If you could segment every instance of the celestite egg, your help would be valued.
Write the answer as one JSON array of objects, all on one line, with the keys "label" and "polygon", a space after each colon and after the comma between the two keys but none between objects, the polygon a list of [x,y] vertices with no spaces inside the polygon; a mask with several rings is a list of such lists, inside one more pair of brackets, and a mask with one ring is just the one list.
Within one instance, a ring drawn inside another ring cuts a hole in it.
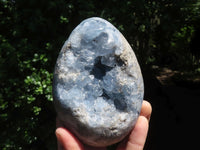
[{"label": "celestite egg", "polygon": [[128,135],[136,123],[140,111],[143,98],[144,89],[143,88],[143,80],[138,62],[133,51],[128,43],[121,33],[111,24],[107,21],[100,18],[95,17],[84,20],[74,29],[62,48],[56,63],[55,67],[53,85],[53,90],[54,102],[58,117],[68,129],[86,144],[99,147],[103,146],[107,146],[118,142]]}]

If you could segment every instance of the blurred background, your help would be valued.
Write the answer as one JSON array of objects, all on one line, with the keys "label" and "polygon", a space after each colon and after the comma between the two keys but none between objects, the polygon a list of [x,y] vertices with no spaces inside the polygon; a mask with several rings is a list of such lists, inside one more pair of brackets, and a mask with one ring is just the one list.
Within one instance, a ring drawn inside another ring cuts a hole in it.
[{"label": "blurred background", "polygon": [[101,17],[109,21],[119,29],[128,41],[136,54],[143,73],[145,88],[145,93],[144,98],[152,104],[153,110],[148,137],[145,147],[146,150],[191,149],[195,148],[199,145],[198,132],[199,123],[198,118],[199,114],[200,86],[200,0],[183,0],[179,1],[169,0],[90,0],[11,0],[0,0],[0,149],[5,150],[36,150],[40,149],[45,150],[56,150],[55,125],[56,114],[52,102],[52,79],[54,67],[59,51],[73,29],[84,19],[95,16]]}]

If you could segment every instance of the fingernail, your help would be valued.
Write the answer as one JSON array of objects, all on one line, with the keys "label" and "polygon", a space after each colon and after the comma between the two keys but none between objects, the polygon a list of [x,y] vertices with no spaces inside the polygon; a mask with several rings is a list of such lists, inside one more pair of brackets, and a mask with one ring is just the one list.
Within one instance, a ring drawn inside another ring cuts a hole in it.
[{"label": "fingernail", "polygon": [[58,129],[56,129],[55,134],[57,138],[61,138],[59,137],[61,136]]},{"label": "fingernail", "polygon": [[63,147],[60,141],[61,134],[60,134],[58,129],[56,129],[55,134],[57,138],[57,142],[58,150],[63,150]]}]

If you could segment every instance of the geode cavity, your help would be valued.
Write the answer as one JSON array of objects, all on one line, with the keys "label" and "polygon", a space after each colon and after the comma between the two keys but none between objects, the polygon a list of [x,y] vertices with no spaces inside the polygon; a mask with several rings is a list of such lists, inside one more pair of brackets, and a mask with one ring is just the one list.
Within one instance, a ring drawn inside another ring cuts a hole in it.
[{"label": "geode cavity", "polygon": [[105,20],[100,18],[94,17],[85,20],[78,25],[73,31],[68,39],[63,46],[56,63],[54,75],[53,88],[53,92],[55,107],[59,118],[68,129],[86,144],[94,146],[105,146],[113,144],[121,140],[131,131],[135,124],[139,115],[143,98],[143,80],[138,62],[132,49],[121,33],[111,24]]}]

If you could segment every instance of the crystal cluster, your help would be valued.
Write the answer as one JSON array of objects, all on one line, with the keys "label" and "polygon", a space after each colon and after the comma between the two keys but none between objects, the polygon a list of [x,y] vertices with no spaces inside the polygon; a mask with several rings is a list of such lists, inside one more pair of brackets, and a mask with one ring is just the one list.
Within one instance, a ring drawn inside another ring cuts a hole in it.
[{"label": "crystal cluster", "polygon": [[56,63],[54,74],[53,89],[54,103],[59,118],[67,128],[86,144],[94,146],[106,146],[120,141],[130,132],[138,118],[140,111],[143,98],[143,81],[140,69],[135,55],[130,46],[123,36],[112,24],[101,18],[94,17],[85,20],[78,25],[72,32],[70,36],[63,46]]}]

